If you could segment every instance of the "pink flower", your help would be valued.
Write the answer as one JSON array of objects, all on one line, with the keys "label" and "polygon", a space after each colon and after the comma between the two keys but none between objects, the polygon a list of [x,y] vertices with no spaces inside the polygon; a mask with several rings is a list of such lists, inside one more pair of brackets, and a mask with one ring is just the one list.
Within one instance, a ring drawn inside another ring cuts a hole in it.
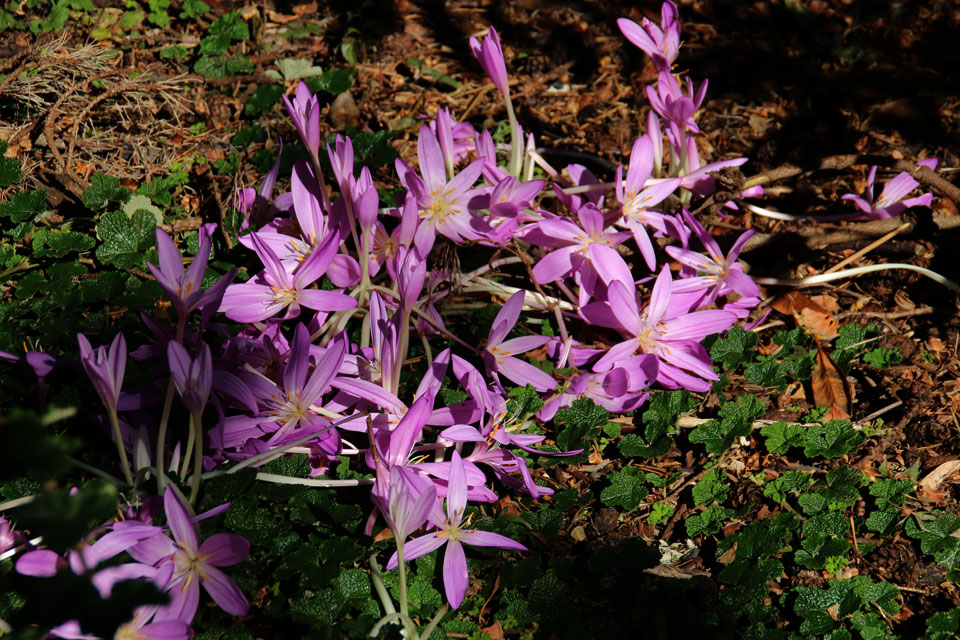
[{"label": "pink flower", "polygon": [[224,533],[214,534],[200,544],[198,528],[171,483],[164,493],[164,505],[169,527],[174,539],[162,534],[155,535],[130,548],[128,553],[138,561],[162,567],[172,565],[173,573],[165,588],[170,594],[170,604],[160,609],[154,620],[179,620],[188,624],[192,621],[198,607],[201,584],[218,606],[230,615],[241,616],[248,612],[248,603],[242,592],[219,567],[235,565],[249,556],[250,544],[246,539],[236,534]]},{"label": "pink flower", "polygon": [[867,189],[863,197],[852,194],[844,194],[841,199],[853,201],[855,205],[863,211],[863,215],[858,219],[871,220],[893,217],[914,206],[930,206],[933,197],[931,192],[917,197],[904,200],[903,198],[920,184],[906,172],[901,172],[885,185],[879,196],[874,201],[874,182],[878,166],[872,166],[868,176]]},{"label": "pink flower", "polygon": [[301,305],[319,311],[337,311],[351,308],[357,305],[356,300],[340,292],[321,290],[307,287],[320,278],[331,263],[340,244],[339,232],[333,231],[304,261],[292,275],[287,271],[271,248],[255,233],[251,234],[255,249],[267,269],[248,282],[231,286],[226,290],[219,310],[236,322],[255,322],[267,319],[285,310],[284,320],[299,316]]},{"label": "pink flower", "polygon": [[[446,502],[446,518],[436,515],[442,523],[441,530],[409,541],[404,546],[404,561],[413,560],[447,544],[444,557],[443,576],[446,597],[452,608],[457,609],[463,601],[469,581],[469,576],[463,544],[503,548],[524,551],[526,547],[508,537],[495,533],[463,528],[464,513],[467,502],[467,482],[463,459],[455,450],[451,461]],[[388,562],[387,569],[395,569],[398,565],[398,556],[395,552]]]},{"label": "pink flower", "polygon": [[[468,240],[481,240],[489,231],[489,227],[482,219],[469,211],[468,204],[473,194],[472,187],[481,174],[484,162],[481,158],[474,161],[448,182],[441,148],[435,134],[425,125],[420,128],[418,147],[418,156],[422,178],[400,159],[396,160],[396,169],[402,183],[416,197],[421,222],[418,234],[417,245],[423,255],[431,248],[436,232],[458,243]],[[421,243],[421,233],[426,235]]]},{"label": "pink flower", "polygon": [[500,310],[495,318],[488,336],[488,342],[481,355],[488,371],[496,378],[498,372],[513,382],[522,386],[530,384],[540,392],[551,391],[557,386],[553,377],[535,366],[514,356],[541,347],[552,339],[546,336],[524,336],[507,340],[503,340],[518,321],[523,304],[525,292],[519,291],[510,297]]},{"label": "pink flower", "polygon": [[663,3],[661,10],[661,23],[659,27],[647,18],[642,19],[640,25],[626,18],[618,18],[617,24],[624,36],[632,43],[646,53],[651,59],[658,71],[665,71],[669,72],[678,55],[680,44],[680,25],[676,6],[671,0]]},{"label": "pink flower", "polygon": [[497,32],[491,25],[486,36],[482,42],[475,37],[470,37],[469,44],[472,52],[499,91],[506,96],[509,92],[508,77],[503,52]]}]

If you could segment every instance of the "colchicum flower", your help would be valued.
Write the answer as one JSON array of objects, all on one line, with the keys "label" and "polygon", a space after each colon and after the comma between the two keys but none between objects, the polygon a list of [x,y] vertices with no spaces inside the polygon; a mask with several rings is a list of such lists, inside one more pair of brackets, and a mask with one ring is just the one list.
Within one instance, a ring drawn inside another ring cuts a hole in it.
[{"label": "colchicum flower", "polygon": [[249,605],[242,592],[219,567],[233,566],[249,556],[250,543],[240,535],[228,533],[214,534],[200,544],[198,529],[172,484],[167,486],[164,496],[164,508],[173,540],[162,534],[153,536],[128,549],[130,555],[140,562],[162,567],[172,565],[173,573],[165,588],[170,594],[170,604],[160,609],[154,620],[179,620],[188,624],[192,621],[197,610],[201,584],[218,606],[230,615],[242,616],[247,613]]},{"label": "colchicum flower", "polygon": [[[464,513],[467,501],[467,483],[464,463],[459,453],[453,451],[446,500],[446,519],[441,512],[433,517],[443,523],[441,530],[409,541],[404,545],[405,561],[410,561],[433,551],[446,544],[443,566],[443,577],[446,597],[452,608],[457,609],[463,601],[469,581],[469,576],[463,544],[510,549],[523,551],[527,548],[509,537],[494,533],[465,528]],[[395,553],[388,562],[387,569],[395,569],[398,565],[398,557]]]}]

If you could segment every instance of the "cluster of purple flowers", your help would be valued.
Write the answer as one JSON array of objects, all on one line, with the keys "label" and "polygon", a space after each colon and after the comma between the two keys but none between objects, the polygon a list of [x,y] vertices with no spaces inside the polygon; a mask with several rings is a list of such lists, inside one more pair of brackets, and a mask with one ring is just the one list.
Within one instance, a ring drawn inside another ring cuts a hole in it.
[{"label": "cluster of purple flowers", "polygon": [[[167,524],[163,527],[152,524],[154,513],[159,508],[158,499],[150,500],[147,507],[127,514],[131,519],[122,519],[91,532],[78,548],[70,550],[65,557],[46,549],[29,550],[18,557],[15,567],[20,574],[37,577],[52,577],[61,569],[90,575],[92,583],[104,598],[108,598],[115,584],[127,580],[148,580],[169,596],[169,604],[144,606],[137,609],[133,618],[115,632],[118,638],[150,638],[168,640],[188,640],[194,636],[190,626],[198,607],[201,586],[225,612],[237,616],[246,615],[248,602],[236,585],[218,568],[235,565],[246,558],[250,549],[249,541],[238,535],[227,533],[214,534],[201,543],[196,522],[224,511],[229,503],[196,517],[171,483],[163,495],[163,505]],[[70,639],[96,639],[83,631],[76,620],[60,624],[50,632],[52,636]],[[99,567],[125,551],[133,561]]]},{"label": "cluster of purple flowers", "polygon": [[[250,545],[236,534],[216,534],[200,544],[192,511],[203,474],[234,463],[259,464],[277,455],[308,455],[316,485],[349,456],[361,457],[373,474],[370,530],[381,515],[399,543],[389,568],[446,545],[443,574],[448,602],[458,608],[469,583],[463,544],[524,550],[518,541],[468,527],[467,503],[496,501],[486,471],[511,488],[539,497],[553,492],[535,481],[520,451],[535,453],[546,436],[525,432],[579,398],[587,398],[615,413],[640,408],[653,386],[706,391],[718,377],[701,341],[742,321],[759,302],[759,292],[736,258],[751,232],[742,235],[727,253],[683,206],[716,190],[712,171],[744,164],[745,158],[702,164],[696,146],[696,116],[708,87],[670,73],[681,42],[676,6],[666,1],[661,25],[618,21],[625,36],[651,56],[660,76],[646,91],[653,108],[646,129],[612,184],[603,185],[586,167],[574,164],[559,171],[545,162],[513,116],[503,51],[494,29],[471,49],[506,100],[512,139],[506,163],[490,133],[456,121],[445,109],[419,131],[418,170],[398,159],[395,169],[406,192],[396,207],[383,210],[368,168],[356,169],[349,137],[324,146],[319,132],[317,99],[303,83],[286,106],[310,157],[294,164],[289,192],[274,196],[280,158],[257,190],[245,189],[233,202],[247,217],[241,242],[257,254],[263,269],[241,284],[229,273],[207,290],[201,287],[211,248],[212,224],[200,231],[199,250],[187,271],[171,237],[157,230],[159,264],[149,266],[176,313],[171,327],[145,315],[154,342],[129,354],[136,359],[159,359],[160,387],[122,390],[127,348],[122,335],[96,351],[79,335],[82,363],[107,409],[125,480],[138,488],[152,476],[163,497],[167,527],[157,527],[142,513],[104,528],[67,560],[40,549],[21,556],[16,567],[25,574],[48,575],[65,562],[76,571],[92,572],[106,591],[119,579],[146,578],[171,595],[169,606],[140,609],[132,623],[141,637],[187,637],[202,585],[220,607],[235,616],[246,613],[246,599],[217,567],[234,565],[246,556]],[[473,346],[456,337],[437,308],[456,290],[503,301],[485,343]],[[515,254],[470,273],[454,273],[427,266],[438,242],[479,244]],[[427,366],[413,398],[401,397],[401,383],[413,339],[423,344]],[[507,382],[535,389],[545,403],[537,415],[510,415]],[[531,260],[532,283],[518,289],[486,276],[491,269]],[[524,310],[552,313],[559,336],[527,335],[517,325]],[[175,395],[190,414],[189,431],[172,434],[168,424]],[[448,407],[435,402],[448,374],[468,398]],[[532,178],[538,167],[552,178],[553,210],[538,201],[548,181]],[[321,171],[320,154],[326,151],[339,197],[333,197]],[[124,551],[134,562],[97,572],[96,565]],[[193,485],[186,500],[166,477],[174,470]],[[244,327],[233,335],[214,321],[218,312]],[[214,406],[216,426],[202,427],[207,404]],[[434,354],[431,344],[450,339],[458,344]],[[62,637],[81,637],[75,624],[57,630]],[[553,363],[546,369],[531,362],[531,351]],[[359,342],[350,339],[350,326],[359,326]],[[615,198],[605,201],[603,189],[612,186]]]}]

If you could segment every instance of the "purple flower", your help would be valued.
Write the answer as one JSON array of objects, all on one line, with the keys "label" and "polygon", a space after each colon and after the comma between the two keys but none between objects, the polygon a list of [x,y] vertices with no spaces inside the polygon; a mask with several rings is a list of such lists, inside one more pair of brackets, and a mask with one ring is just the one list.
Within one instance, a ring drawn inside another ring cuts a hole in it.
[{"label": "purple flower", "polygon": [[77,338],[79,343],[81,364],[94,386],[104,405],[111,411],[115,413],[125,371],[127,351],[126,343],[122,333],[118,333],[108,349],[102,345],[94,350],[87,339],[82,333],[78,333]]},{"label": "purple flower", "polygon": [[503,53],[497,31],[490,25],[487,35],[482,42],[474,36],[470,38],[469,43],[472,53],[484,69],[498,90],[506,96],[509,92],[508,77]]},{"label": "purple flower", "polygon": [[591,202],[577,210],[577,215],[580,225],[562,217],[550,218],[525,228],[524,239],[536,245],[556,248],[534,265],[533,274],[538,282],[543,284],[559,280],[585,268],[593,268],[605,282],[629,273],[629,269],[614,247],[631,237],[630,232],[616,232],[605,224],[604,215]]},{"label": "purple flower", "polygon": [[690,78],[686,76],[686,96],[678,79],[668,71],[660,71],[655,89],[651,84],[646,87],[646,93],[653,109],[670,123],[676,126],[674,144],[678,147],[681,143],[679,135],[685,128],[693,133],[699,133],[699,129],[692,117],[703,103],[708,86],[708,81],[704,80],[698,89],[694,90],[694,85]]},{"label": "purple flower", "polygon": [[301,305],[320,311],[336,311],[356,307],[356,300],[339,292],[306,288],[322,276],[331,262],[340,244],[339,233],[333,231],[292,274],[285,269],[273,251],[256,233],[251,234],[257,253],[267,268],[250,281],[230,286],[224,294],[219,310],[236,322],[257,322],[272,317],[282,310],[286,310],[284,320],[299,316]]},{"label": "purple flower", "polygon": [[526,336],[504,340],[517,321],[523,306],[525,291],[519,291],[510,297],[500,310],[495,318],[490,331],[487,344],[481,355],[488,371],[496,377],[496,373],[502,373],[505,377],[519,385],[531,384],[540,392],[555,390],[556,382],[553,377],[535,366],[514,356],[543,346],[552,339],[547,336]]},{"label": "purple flower", "polygon": [[[249,438],[272,433],[268,443],[272,445],[280,443],[290,434],[299,437],[325,428],[328,422],[310,407],[321,404],[322,395],[330,388],[331,382],[343,363],[347,347],[346,335],[342,335],[331,344],[320,358],[312,372],[310,368],[310,339],[308,330],[301,322],[296,328],[293,343],[284,369],[282,387],[261,375],[251,375],[246,378],[252,393],[260,405],[260,415],[252,418],[237,416],[238,420],[225,420],[213,434],[215,447],[230,448],[242,445]],[[334,439],[328,446],[334,452],[339,445],[339,439]],[[332,435],[336,435],[335,431],[329,432],[323,443]]]},{"label": "purple flower", "polygon": [[673,1],[669,1],[663,3],[661,10],[661,23],[659,27],[647,18],[642,19],[640,25],[626,18],[618,18],[617,24],[623,34],[628,40],[646,53],[651,59],[658,71],[669,71],[678,55],[680,44],[680,27],[677,8]]},{"label": "purple flower", "polygon": [[621,203],[623,219],[621,224],[633,232],[635,240],[648,267],[652,270],[657,266],[653,246],[646,228],[650,226],[663,233],[666,232],[665,215],[651,209],[671,195],[680,183],[680,179],[667,179],[647,186],[654,167],[655,157],[655,145],[649,136],[643,136],[636,140],[631,151],[629,168],[625,179],[623,179],[622,167],[618,167],[616,174],[616,199]]},{"label": "purple flower", "polygon": [[[464,512],[467,501],[467,483],[463,460],[458,452],[454,451],[450,467],[446,504],[446,517],[439,531],[411,540],[404,545],[405,561],[410,561],[433,551],[447,543],[443,566],[443,577],[446,597],[452,608],[457,609],[463,601],[469,581],[469,576],[463,544],[511,549],[525,551],[525,546],[503,535],[463,527]],[[388,562],[387,569],[392,569],[398,567],[398,557],[396,552]]]},{"label": "purple flower", "polygon": [[21,543],[22,538],[22,534],[12,528],[10,521],[0,516],[0,558],[9,550]]},{"label": "purple flower", "polygon": [[917,197],[904,200],[902,199],[920,184],[906,172],[901,172],[885,185],[879,196],[874,201],[874,182],[878,166],[872,166],[868,176],[867,189],[863,197],[852,194],[844,194],[841,199],[853,201],[855,205],[863,211],[863,215],[859,219],[870,220],[881,219],[893,217],[914,206],[930,206],[933,197],[931,192]]},{"label": "purple flower", "polygon": [[319,122],[320,108],[316,97],[310,90],[305,82],[301,81],[297,88],[296,96],[292,102],[285,94],[283,99],[291,119],[297,129],[301,139],[313,158],[317,158],[320,146],[320,137]]},{"label": "purple flower", "polygon": [[168,362],[176,388],[184,403],[192,414],[201,412],[206,404],[210,394],[213,378],[212,354],[209,345],[204,343],[199,355],[195,358],[191,358],[185,347],[174,341],[169,341],[167,348]]},{"label": "purple flower", "polygon": [[[420,231],[424,233],[440,234],[458,243],[468,240],[481,240],[490,229],[483,220],[469,211],[468,204],[472,196],[471,188],[481,174],[484,162],[481,158],[474,161],[448,182],[441,148],[435,134],[425,125],[420,128],[418,144],[418,157],[422,178],[400,159],[396,160],[396,169],[402,183],[416,197],[421,221]],[[418,242],[418,247],[424,254],[429,247],[425,248]],[[423,242],[432,246],[434,237],[428,237],[429,242]]]},{"label": "purple flower", "polygon": [[615,345],[595,363],[593,369],[597,372],[607,371],[616,366],[631,368],[636,366],[637,354],[654,354],[660,360],[657,381],[669,388],[681,387],[695,391],[707,391],[711,386],[704,380],[717,380],[718,376],[711,367],[712,362],[699,341],[708,335],[725,331],[736,322],[737,316],[731,312],[716,310],[690,312],[689,307],[680,296],[672,299],[672,281],[669,270],[665,267],[661,272],[654,286],[649,305],[641,312],[638,307],[634,289],[619,281],[612,282],[608,289],[608,302],[590,303],[580,310],[587,322],[618,329],[627,339]]},{"label": "purple flower", "polygon": [[435,484],[418,473],[408,468],[400,466],[390,466],[386,505],[374,494],[373,499],[400,544],[424,524],[437,502],[437,494]]},{"label": "purple flower", "polygon": [[181,318],[212,301],[217,300],[236,275],[236,269],[221,277],[214,286],[207,290],[202,290],[201,286],[210,254],[211,246],[208,228],[202,227],[199,232],[199,248],[188,270],[184,269],[181,256],[173,241],[167,233],[158,228],[156,232],[159,266],[147,263],[148,268],[168,297]]},{"label": "purple flower", "polygon": [[700,306],[709,305],[720,296],[734,292],[745,298],[756,298],[761,294],[757,286],[744,272],[742,265],[737,259],[743,247],[753,234],[754,230],[749,230],[740,236],[725,257],[714,239],[699,222],[688,211],[683,210],[684,220],[693,230],[707,251],[707,255],[674,246],[666,246],[667,253],[676,260],[694,269],[701,275],[690,278],[685,278],[674,284],[673,291],[678,292],[705,289],[707,294]]},{"label": "purple flower", "polygon": [[224,533],[214,534],[200,544],[198,528],[172,485],[168,485],[164,495],[164,507],[173,540],[162,534],[152,536],[129,549],[129,554],[139,561],[162,567],[172,564],[173,570],[169,583],[165,587],[171,598],[170,604],[160,609],[156,616],[157,620],[179,620],[188,624],[192,621],[198,607],[201,584],[218,606],[230,615],[243,616],[248,612],[248,602],[240,590],[219,567],[233,566],[249,556],[250,544],[246,539],[236,534]]}]

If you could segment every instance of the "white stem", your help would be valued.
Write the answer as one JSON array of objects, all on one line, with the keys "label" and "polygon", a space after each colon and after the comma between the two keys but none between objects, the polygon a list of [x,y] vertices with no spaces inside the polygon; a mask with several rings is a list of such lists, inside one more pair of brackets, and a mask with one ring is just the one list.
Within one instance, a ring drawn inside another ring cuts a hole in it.
[{"label": "white stem", "polygon": [[774,219],[790,221],[811,221],[828,222],[850,220],[855,220],[864,216],[863,212],[857,212],[845,214],[825,215],[814,216],[789,214],[770,210],[748,203],[743,203],[744,207],[755,214]]},{"label": "white stem", "polygon": [[798,279],[786,279],[767,277],[754,277],[753,279],[757,284],[766,285],[783,285],[800,287],[823,283],[878,271],[902,269],[917,272],[947,287],[956,293],[960,294],[960,285],[931,270],[905,263],[894,263],[890,264],[878,264],[854,268],[827,274],[820,274]]},{"label": "white stem", "polygon": [[301,485],[315,487],[350,487],[370,485],[374,484],[375,478],[345,479],[322,479],[300,478],[269,473],[261,472],[257,472],[256,479],[279,484],[288,484]]}]

